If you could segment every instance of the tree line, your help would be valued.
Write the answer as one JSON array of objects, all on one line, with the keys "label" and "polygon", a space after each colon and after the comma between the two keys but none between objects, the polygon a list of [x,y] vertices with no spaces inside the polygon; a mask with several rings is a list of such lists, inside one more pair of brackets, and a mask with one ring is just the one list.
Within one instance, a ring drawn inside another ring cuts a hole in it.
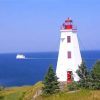
[{"label": "tree line", "polygon": [[79,65],[79,70],[77,70],[77,74],[79,75],[80,79],[80,81],[76,84],[78,84],[80,88],[91,89],[93,89],[100,90],[100,61],[97,61],[94,66],[93,66],[91,70],[88,70],[86,65],[84,61],[83,61],[81,65],[80,67]]},{"label": "tree line", "polygon": [[[70,90],[75,90],[85,88],[83,89],[87,89],[100,90],[100,61],[97,61],[94,66],[93,66],[91,70],[88,70],[88,69],[84,61],[82,61],[82,63],[79,67],[79,68],[76,72],[80,78],[81,79],[77,82],[76,83],[73,79],[73,82],[69,84],[67,84],[67,88]],[[53,67],[54,66],[50,65],[47,73],[45,76],[45,78],[43,82],[44,86],[42,90],[43,90],[43,94],[48,95],[56,93],[60,91],[60,82],[58,82],[58,79],[53,69]]]}]

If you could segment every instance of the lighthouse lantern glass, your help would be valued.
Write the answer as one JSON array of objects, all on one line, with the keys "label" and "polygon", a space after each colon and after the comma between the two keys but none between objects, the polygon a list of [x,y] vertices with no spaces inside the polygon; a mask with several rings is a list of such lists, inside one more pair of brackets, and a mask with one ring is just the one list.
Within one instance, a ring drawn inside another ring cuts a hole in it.
[{"label": "lighthouse lantern glass", "polygon": [[72,26],[72,21],[69,17],[66,21],[65,19],[64,28],[64,29],[68,29],[66,30],[72,29],[73,25]]}]

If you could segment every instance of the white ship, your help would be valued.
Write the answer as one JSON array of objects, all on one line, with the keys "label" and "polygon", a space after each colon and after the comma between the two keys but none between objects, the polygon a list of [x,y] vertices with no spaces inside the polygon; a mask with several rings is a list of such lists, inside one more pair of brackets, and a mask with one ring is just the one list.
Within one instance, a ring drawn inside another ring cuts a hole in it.
[{"label": "white ship", "polygon": [[17,54],[16,57],[16,59],[25,59],[25,55],[21,54]]}]

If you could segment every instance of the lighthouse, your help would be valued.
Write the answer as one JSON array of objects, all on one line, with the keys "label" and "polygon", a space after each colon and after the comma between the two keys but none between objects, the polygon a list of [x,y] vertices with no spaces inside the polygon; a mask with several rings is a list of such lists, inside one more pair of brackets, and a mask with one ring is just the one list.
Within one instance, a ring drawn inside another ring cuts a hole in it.
[{"label": "lighthouse", "polygon": [[76,72],[77,71],[79,67],[82,62],[82,58],[81,57],[79,45],[77,35],[77,30],[78,29],[74,28],[73,21],[72,22],[71,18],[67,18],[63,24],[60,30],[61,34],[60,40],[60,44],[58,58],[56,72],[57,78],[58,76],[58,81],[64,82],[68,81],[66,82],[69,83],[73,81],[71,80],[78,81],[79,81],[79,77]]}]

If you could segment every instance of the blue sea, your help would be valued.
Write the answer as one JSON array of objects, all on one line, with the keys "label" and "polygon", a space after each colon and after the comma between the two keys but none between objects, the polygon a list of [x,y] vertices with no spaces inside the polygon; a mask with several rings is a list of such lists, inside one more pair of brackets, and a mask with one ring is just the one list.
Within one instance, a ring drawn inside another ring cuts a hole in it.
[{"label": "blue sea", "polygon": [[[0,54],[0,85],[7,86],[5,87],[12,86],[17,86],[28,85],[32,85],[39,81],[42,81],[43,80],[46,73],[50,64],[52,64],[54,68],[55,71],[56,69],[58,53],[56,52],[41,52],[39,53],[23,53],[27,58],[31,58],[29,59],[16,59],[16,57],[17,53],[5,54]],[[97,59],[98,61],[100,58],[100,51],[82,51],[81,53],[82,57],[85,61],[88,68],[90,70],[95,63]]]}]

